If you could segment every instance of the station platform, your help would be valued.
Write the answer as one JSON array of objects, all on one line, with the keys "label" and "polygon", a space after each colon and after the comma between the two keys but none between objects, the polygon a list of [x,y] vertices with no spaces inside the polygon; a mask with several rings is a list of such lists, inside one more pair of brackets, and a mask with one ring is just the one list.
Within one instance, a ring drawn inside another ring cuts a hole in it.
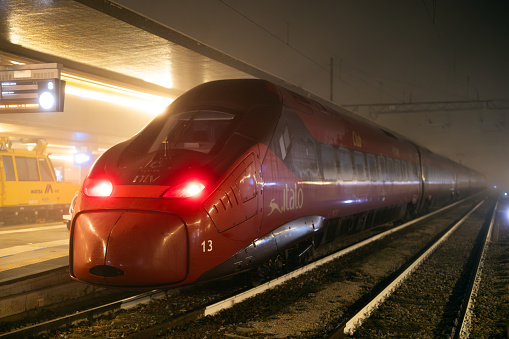
[{"label": "station platform", "polygon": [[0,285],[21,279],[58,268],[68,266],[68,256],[69,234],[66,225],[62,222],[53,222],[55,223],[6,226],[0,227]]},{"label": "station platform", "polygon": [[70,278],[68,264],[69,232],[65,223],[60,222],[53,223],[7,226],[0,227],[0,324],[7,323],[50,310],[54,311],[71,304],[90,295],[107,295],[111,293],[103,288],[88,285],[74,281]]}]

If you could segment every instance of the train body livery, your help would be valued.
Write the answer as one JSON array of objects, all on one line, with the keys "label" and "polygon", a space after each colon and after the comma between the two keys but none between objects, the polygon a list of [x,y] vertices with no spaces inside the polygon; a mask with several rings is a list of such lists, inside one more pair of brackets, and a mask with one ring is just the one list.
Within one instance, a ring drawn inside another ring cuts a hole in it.
[{"label": "train body livery", "polygon": [[23,139],[16,138],[0,137],[0,225],[48,221],[49,220],[62,220],[62,215],[66,213],[73,197],[80,187],[76,184],[61,181],[57,178],[51,161],[45,151],[47,146],[46,141],[42,139],[34,140],[26,140],[30,143],[35,145],[32,150],[15,148],[12,144],[24,146]]},{"label": "train body livery", "polygon": [[478,173],[371,124],[356,119],[266,81],[253,79],[215,81],[198,86],[182,95],[134,137],[109,149],[97,160],[84,182],[73,211],[70,238],[70,274],[75,280],[98,285],[124,287],[170,287],[218,278],[254,268],[290,249],[306,250],[310,246],[318,246],[378,224],[397,220],[475,193],[485,186],[485,178]]}]

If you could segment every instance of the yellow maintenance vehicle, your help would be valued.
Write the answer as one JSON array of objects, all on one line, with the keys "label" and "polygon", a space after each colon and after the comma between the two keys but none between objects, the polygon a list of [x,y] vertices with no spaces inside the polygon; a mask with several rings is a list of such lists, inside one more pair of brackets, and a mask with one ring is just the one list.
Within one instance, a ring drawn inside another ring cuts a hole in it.
[{"label": "yellow maintenance vehicle", "polygon": [[37,139],[32,150],[13,148],[11,140],[6,137],[0,137],[0,225],[22,223],[41,222],[53,220],[61,222],[63,214],[67,214],[69,206],[75,194],[79,189],[79,185],[65,182],[57,182],[53,166],[46,152],[47,142],[42,139]]}]

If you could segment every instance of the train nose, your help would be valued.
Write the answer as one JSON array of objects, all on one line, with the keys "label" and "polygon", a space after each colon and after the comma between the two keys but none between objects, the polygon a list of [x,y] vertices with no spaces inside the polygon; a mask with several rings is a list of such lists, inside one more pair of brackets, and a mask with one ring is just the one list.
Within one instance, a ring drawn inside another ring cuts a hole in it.
[{"label": "train nose", "polygon": [[188,246],[186,226],[181,219],[172,214],[125,211],[100,211],[80,214],[76,219],[71,240],[71,274],[76,278],[85,282],[118,286],[142,285],[151,286],[174,284],[185,279],[187,275],[188,263]]}]

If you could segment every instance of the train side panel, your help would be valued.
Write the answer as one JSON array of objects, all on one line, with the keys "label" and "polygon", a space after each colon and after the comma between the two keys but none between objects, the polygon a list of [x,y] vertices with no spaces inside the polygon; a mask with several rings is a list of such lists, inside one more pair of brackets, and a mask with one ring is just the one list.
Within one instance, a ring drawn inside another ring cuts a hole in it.
[{"label": "train side panel", "polygon": [[304,215],[320,215],[329,220],[357,215],[363,224],[349,227],[368,227],[380,222],[400,218],[408,208],[417,204],[420,194],[418,155],[413,146],[379,130],[315,110],[304,112],[302,105],[298,111],[293,108],[286,108],[276,129],[269,151],[263,163],[264,195],[264,217],[261,234],[266,234],[275,225],[280,225]]},{"label": "train side panel", "polygon": [[433,153],[426,149],[419,147],[419,151],[421,156],[422,180],[423,190],[420,212],[423,213],[431,209],[441,207],[462,198],[467,197],[485,188],[485,181],[483,181],[484,176],[481,174],[440,155]]},{"label": "train side panel", "polygon": [[[359,121],[263,80],[246,79],[219,81],[199,86],[180,97],[136,136],[110,149],[94,164],[78,197],[72,219],[70,245],[70,273],[74,279],[95,284],[129,287],[148,287],[175,286],[222,277],[261,265],[268,259],[276,259],[291,252],[302,253],[311,247],[377,225],[415,214],[424,201],[443,203],[455,198],[468,187],[469,194],[480,183],[475,176],[452,162],[424,150],[404,138],[363,121]],[[199,180],[200,190],[187,191],[188,184],[194,185]]]}]

